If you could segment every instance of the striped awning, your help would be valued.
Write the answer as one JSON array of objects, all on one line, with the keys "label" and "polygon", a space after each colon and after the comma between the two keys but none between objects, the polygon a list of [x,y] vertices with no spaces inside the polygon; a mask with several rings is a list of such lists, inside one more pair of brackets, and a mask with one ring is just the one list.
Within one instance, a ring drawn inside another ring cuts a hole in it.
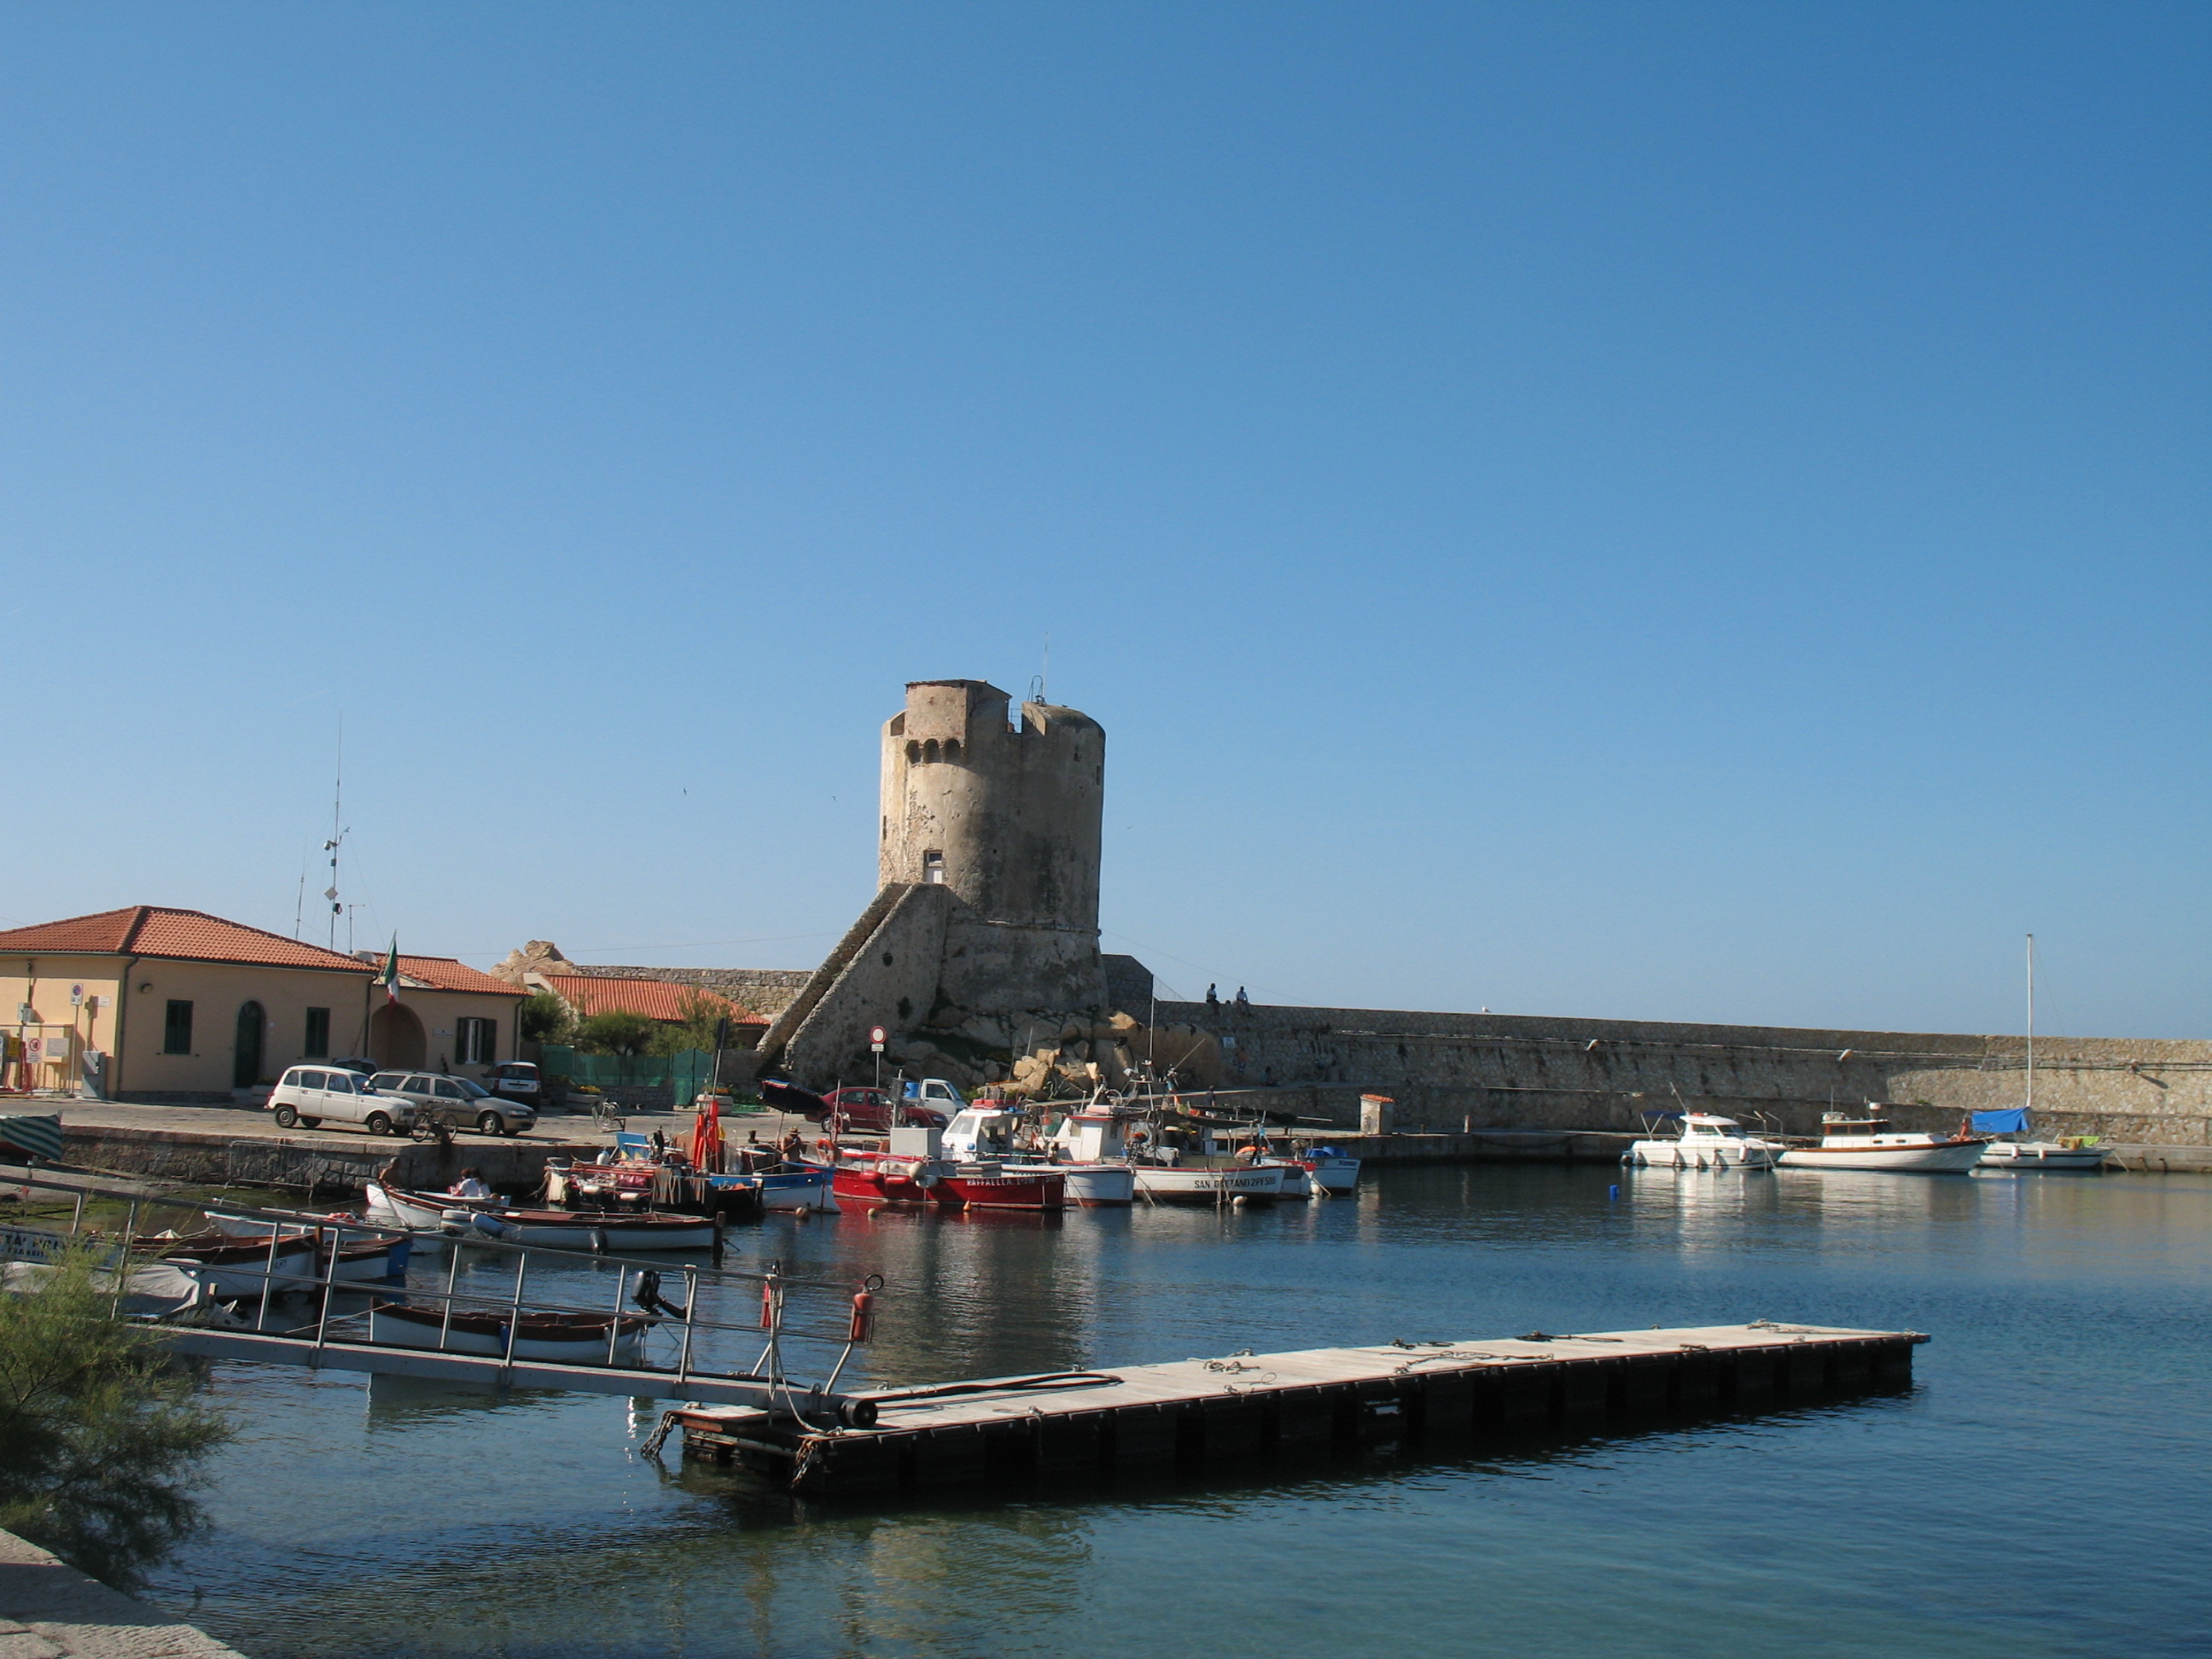
[{"label": "striped awning", "polygon": [[63,1146],[62,1121],[58,1115],[35,1116],[0,1116],[0,1144],[52,1161],[59,1161]]}]

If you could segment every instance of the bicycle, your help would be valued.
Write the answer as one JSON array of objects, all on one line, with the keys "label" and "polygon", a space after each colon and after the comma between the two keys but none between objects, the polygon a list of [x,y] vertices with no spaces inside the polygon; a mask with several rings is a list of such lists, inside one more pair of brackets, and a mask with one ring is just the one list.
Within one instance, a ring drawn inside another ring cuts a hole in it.
[{"label": "bicycle", "polygon": [[601,1097],[593,1101],[591,1113],[593,1132],[622,1133],[625,1128],[625,1121],[615,1103]]}]

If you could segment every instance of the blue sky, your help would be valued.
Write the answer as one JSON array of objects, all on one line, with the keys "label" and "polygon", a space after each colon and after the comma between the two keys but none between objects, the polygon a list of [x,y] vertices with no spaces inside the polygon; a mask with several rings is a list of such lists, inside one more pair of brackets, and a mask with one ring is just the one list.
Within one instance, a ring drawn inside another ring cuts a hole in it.
[{"label": "blue sky", "polygon": [[2110,1035],[2212,1035],[2207,881],[2207,92],[2212,14],[2198,5],[73,5],[0,12],[0,586],[17,777],[0,909],[12,923],[151,901],[292,931],[302,866],[325,834],[341,718],[355,938],[488,962],[530,936],[592,961],[810,966],[873,886],[876,732],[909,678],[975,675],[1022,692],[1050,653],[1050,695],[1098,717],[1110,738],[1103,925],[1178,989],[1246,984],[1259,1000],[1939,1030],[2018,1029],[2021,935],[2039,933],[2050,1024]]}]

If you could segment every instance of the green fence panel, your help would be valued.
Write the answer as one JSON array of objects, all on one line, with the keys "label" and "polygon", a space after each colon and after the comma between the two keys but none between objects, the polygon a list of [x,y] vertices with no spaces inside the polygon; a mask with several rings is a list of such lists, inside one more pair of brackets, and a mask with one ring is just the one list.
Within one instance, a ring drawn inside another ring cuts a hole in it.
[{"label": "green fence panel", "polygon": [[549,1044],[543,1046],[541,1065],[547,1074],[566,1076],[573,1084],[624,1087],[666,1086],[678,1104],[686,1104],[711,1084],[714,1058],[710,1052],[688,1048],[672,1055],[624,1056],[583,1054],[566,1045]]}]

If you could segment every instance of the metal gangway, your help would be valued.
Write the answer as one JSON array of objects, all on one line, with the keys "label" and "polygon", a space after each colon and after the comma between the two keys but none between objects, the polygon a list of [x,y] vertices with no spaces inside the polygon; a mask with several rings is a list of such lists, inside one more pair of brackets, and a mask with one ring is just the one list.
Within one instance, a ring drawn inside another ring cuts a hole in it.
[{"label": "metal gangway", "polygon": [[[252,1231],[232,1236],[234,1250],[268,1237],[267,1254],[258,1267],[225,1266],[223,1278],[258,1288],[217,1298],[207,1285],[193,1304],[152,1322],[173,1352],[206,1358],[491,1384],[498,1388],[540,1388],[758,1408],[821,1428],[868,1428],[876,1416],[874,1402],[838,1393],[837,1385],[856,1347],[868,1339],[878,1276],[854,1285],[786,1272],[778,1262],[754,1271],[510,1243],[471,1230],[458,1234],[358,1218],[314,1215],[27,1174],[0,1174],[0,1186],[70,1194],[73,1201],[66,1232],[11,1224],[0,1229],[0,1254],[32,1261],[52,1260],[73,1240],[106,1243],[118,1318],[135,1266],[162,1261],[166,1240],[140,1239],[137,1223],[146,1209],[189,1209],[245,1223]],[[447,1257],[438,1290],[338,1277],[343,1243],[401,1238]],[[605,1326],[605,1358],[558,1361],[516,1353],[534,1315],[570,1316],[572,1329]],[[531,1293],[532,1267],[573,1267],[616,1270],[612,1300],[589,1306]],[[371,1340],[371,1313],[379,1301],[441,1313],[436,1347]],[[496,1295],[462,1286],[463,1254],[508,1258],[513,1273]],[[703,1349],[761,1341],[760,1354],[744,1371],[709,1369],[698,1363]],[[451,1345],[460,1316],[477,1333],[490,1315],[501,1334],[499,1353],[458,1352]],[[702,1291],[720,1301],[733,1286],[759,1308],[757,1320],[713,1318],[702,1312]],[[127,1213],[118,1238],[87,1226],[88,1202],[123,1202]],[[826,1364],[822,1382],[807,1383],[793,1374],[794,1354]],[[313,1237],[312,1269],[296,1262],[301,1238]],[[677,1274],[684,1285],[680,1305],[662,1294]],[[635,1358],[626,1364],[622,1351],[626,1334],[636,1333]],[[191,1245],[174,1241],[189,1273]]]}]

